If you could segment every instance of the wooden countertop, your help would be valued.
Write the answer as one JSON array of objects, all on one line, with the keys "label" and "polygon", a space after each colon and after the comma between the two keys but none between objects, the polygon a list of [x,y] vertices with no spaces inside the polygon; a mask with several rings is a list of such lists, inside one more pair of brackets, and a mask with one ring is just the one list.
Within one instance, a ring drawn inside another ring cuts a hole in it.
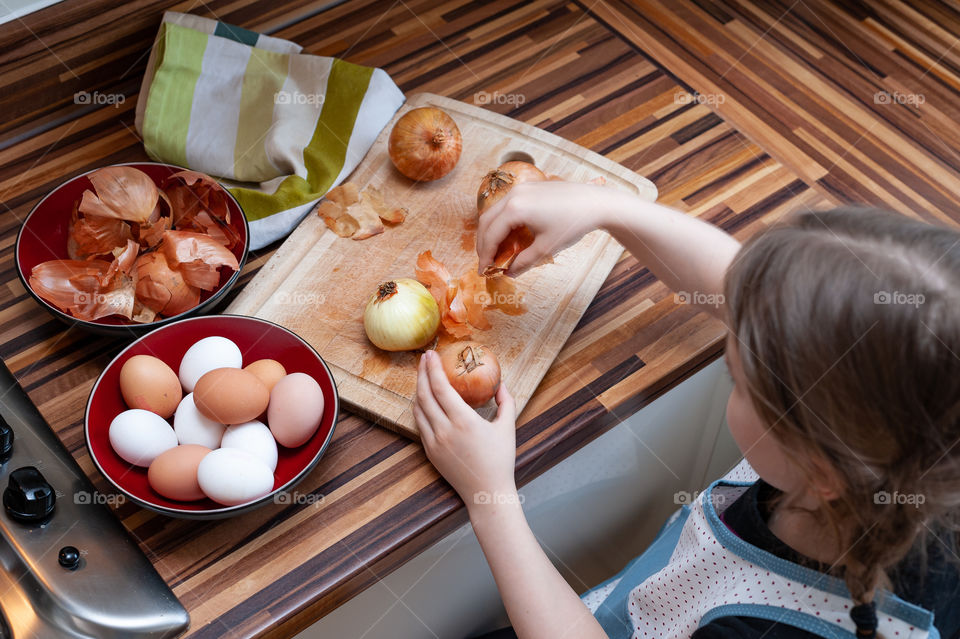
[{"label": "wooden countertop", "polygon": [[[299,42],[309,52],[385,68],[405,92],[428,91],[475,103],[551,131],[602,154],[655,181],[664,202],[715,222],[742,238],[791,209],[828,204],[824,197],[697,101],[634,46],[575,4],[561,2],[408,1],[382,13],[383,2],[356,0],[319,12],[322,3],[245,0],[204,4],[67,2],[0,28],[0,103],[7,118],[0,126],[0,256],[4,286],[0,292],[0,354],[99,490],[109,492],[108,484],[96,471],[83,444],[82,417],[87,395],[101,369],[126,342],[88,335],[55,321],[26,295],[13,269],[13,246],[20,222],[41,197],[66,178],[106,164],[146,159],[131,122],[142,70],[164,6],[195,12]],[[324,498],[312,504],[271,505],[228,521],[199,522],[170,519],[125,503],[115,510],[191,614],[189,637],[288,636],[305,627],[465,521],[462,503],[427,461],[419,445],[344,412],[325,458],[297,489]],[[682,304],[627,254],[618,263],[519,419],[517,477],[522,485],[720,355],[724,327]],[[123,94],[125,100],[117,106],[74,104],[75,91]],[[240,285],[248,281],[276,246],[251,255]]]}]

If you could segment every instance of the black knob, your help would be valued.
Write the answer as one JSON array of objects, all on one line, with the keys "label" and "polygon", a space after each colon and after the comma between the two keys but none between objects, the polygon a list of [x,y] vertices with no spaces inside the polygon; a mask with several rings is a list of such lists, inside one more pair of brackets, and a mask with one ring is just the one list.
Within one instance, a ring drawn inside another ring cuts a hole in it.
[{"label": "black knob", "polygon": [[70,546],[66,546],[61,548],[58,554],[58,562],[63,567],[70,570],[74,570],[80,565],[80,552],[76,547]]},{"label": "black knob", "polygon": [[12,452],[14,436],[13,430],[5,420],[0,416],[0,463],[5,462],[11,456]]},{"label": "black knob", "polygon": [[26,523],[40,522],[50,516],[54,509],[56,497],[53,489],[37,468],[29,466],[16,469],[10,473],[8,486],[3,493],[3,504],[6,511],[13,519]]}]

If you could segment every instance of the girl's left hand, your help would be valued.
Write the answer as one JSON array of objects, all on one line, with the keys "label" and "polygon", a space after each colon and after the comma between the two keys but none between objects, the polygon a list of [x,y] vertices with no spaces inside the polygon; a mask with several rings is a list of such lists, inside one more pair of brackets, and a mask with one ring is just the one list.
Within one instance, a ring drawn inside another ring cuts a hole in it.
[{"label": "girl's left hand", "polygon": [[515,420],[516,416],[514,400],[502,382],[495,397],[498,405],[497,417],[492,421],[485,420],[464,401],[450,384],[435,351],[428,349],[421,358],[419,364],[417,390],[413,407],[414,415],[427,456],[463,499],[469,509],[478,504],[490,503],[488,498],[516,492],[514,473],[516,450]]}]

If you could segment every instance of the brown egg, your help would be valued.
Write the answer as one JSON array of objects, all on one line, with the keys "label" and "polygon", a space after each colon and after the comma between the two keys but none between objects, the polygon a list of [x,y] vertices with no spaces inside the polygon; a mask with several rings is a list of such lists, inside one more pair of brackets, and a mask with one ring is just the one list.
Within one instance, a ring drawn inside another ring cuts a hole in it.
[{"label": "brown egg", "polygon": [[201,461],[211,450],[203,446],[192,444],[175,446],[157,456],[148,468],[148,482],[154,490],[165,497],[180,501],[194,501],[205,497],[199,486],[197,475],[197,469]]},{"label": "brown egg", "polygon": [[302,445],[312,437],[322,421],[324,409],[324,397],[321,387],[312,377],[303,373],[293,373],[286,376],[277,383],[271,392],[267,421],[270,429],[278,443],[286,447],[296,447]]},{"label": "brown egg", "polygon": [[262,359],[251,363],[242,369],[256,375],[267,387],[271,391],[276,383],[287,374],[284,366],[275,360],[269,359]]},{"label": "brown egg", "polygon": [[194,388],[194,403],[201,414],[223,424],[239,424],[255,419],[266,409],[269,402],[270,392],[257,376],[242,369],[232,368],[218,368],[205,373],[197,382]]},{"label": "brown egg", "polygon": [[177,375],[168,365],[158,358],[147,355],[136,355],[127,360],[121,369],[119,377],[120,389],[128,408],[148,410],[166,419],[173,415],[182,398],[182,389]]}]

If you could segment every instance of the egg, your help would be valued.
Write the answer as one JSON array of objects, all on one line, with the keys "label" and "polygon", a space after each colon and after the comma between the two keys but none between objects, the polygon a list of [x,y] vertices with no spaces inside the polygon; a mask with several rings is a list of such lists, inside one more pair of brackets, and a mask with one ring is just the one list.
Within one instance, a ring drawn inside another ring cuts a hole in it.
[{"label": "egg", "polygon": [[239,368],[219,368],[204,374],[196,383],[193,395],[194,402],[200,413],[211,419],[224,424],[236,424],[253,420],[260,416],[267,407],[270,396],[268,389],[255,375]]},{"label": "egg", "polygon": [[163,418],[169,418],[174,412],[182,397],[181,384],[175,372],[163,361],[155,357],[147,355],[135,355],[126,361],[122,366],[119,377],[120,388],[125,402],[129,408],[147,410],[155,413]]},{"label": "egg", "polygon": [[111,445],[116,453],[127,462],[139,466],[148,467],[162,452],[177,446],[177,437],[170,425],[156,413],[141,409],[130,409],[121,413],[114,418],[109,426],[108,435]]},{"label": "egg", "polygon": [[179,379],[185,392],[193,392],[196,383],[205,373],[218,368],[235,368],[240,369],[242,365],[242,354],[238,346],[229,339],[218,336],[212,336],[200,340],[192,345],[183,356],[179,368]]},{"label": "egg", "polygon": [[267,386],[268,390],[272,390],[273,386],[282,378],[287,374],[284,366],[275,360],[269,359],[260,359],[249,364],[243,369],[254,374]]},{"label": "egg", "polygon": [[222,423],[216,421],[205,416],[197,409],[194,399],[194,393],[189,393],[182,400],[176,410],[174,417],[174,430],[180,445],[193,444],[199,445],[210,449],[215,449],[219,447],[226,426]]},{"label": "egg", "polygon": [[267,423],[277,442],[281,445],[290,448],[300,446],[310,439],[319,426],[323,416],[324,406],[324,397],[321,387],[312,377],[303,373],[292,373],[278,381],[271,392],[267,413]]},{"label": "egg", "polygon": [[220,445],[225,448],[232,448],[244,450],[258,457],[270,468],[271,472],[275,471],[278,459],[278,451],[275,439],[268,427],[259,421],[255,420],[230,426],[224,432]]},{"label": "egg", "polygon": [[200,445],[188,444],[174,447],[165,451],[156,457],[148,468],[148,481],[151,487],[158,493],[168,498],[180,501],[192,501],[205,498],[205,494],[201,491],[197,477],[197,469],[202,459],[211,452],[211,449]]},{"label": "egg", "polygon": [[267,495],[273,489],[274,479],[273,473],[259,458],[244,450],[229,448],[220,448],[206,455],[199,464],[197,474],[199,486],[205,495],[218,503],[229,506],[246,503]]}]

